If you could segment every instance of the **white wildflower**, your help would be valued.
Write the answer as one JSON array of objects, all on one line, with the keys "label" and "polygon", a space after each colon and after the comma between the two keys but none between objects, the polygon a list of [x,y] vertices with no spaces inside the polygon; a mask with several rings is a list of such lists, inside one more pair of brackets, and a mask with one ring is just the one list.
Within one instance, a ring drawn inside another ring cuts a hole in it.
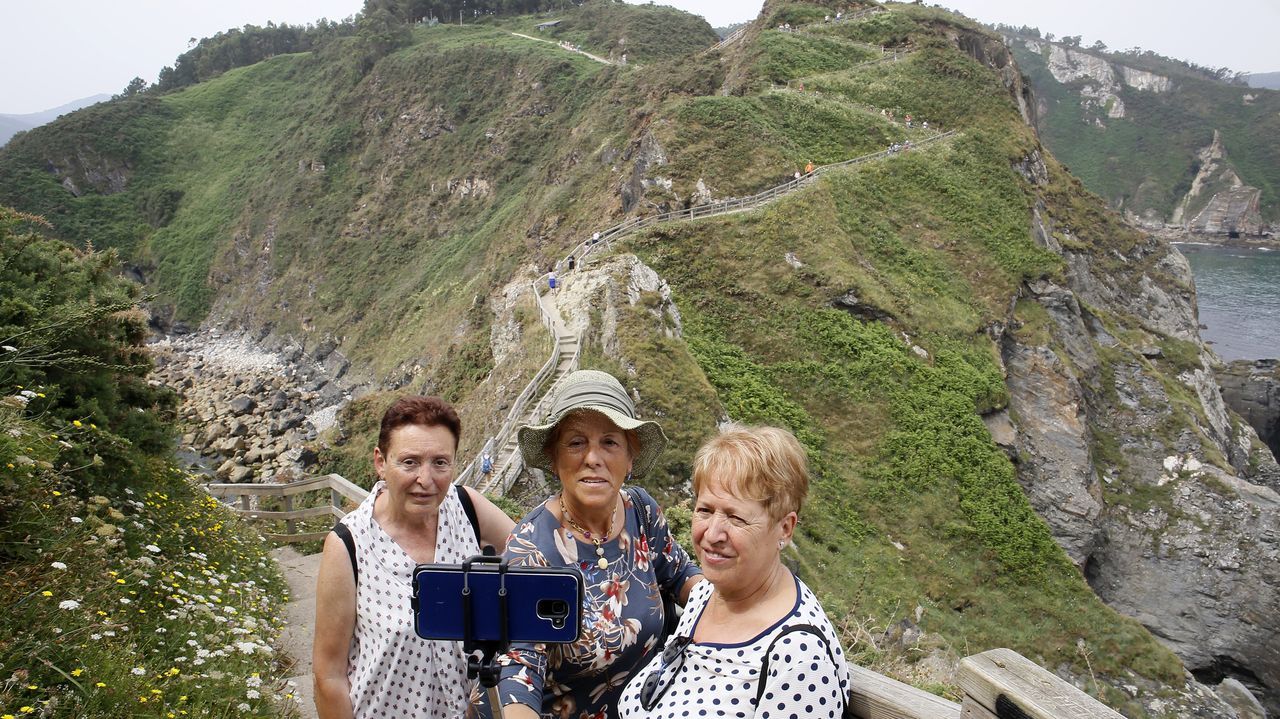
[{"label": "white wildflower", "polygon": [[55,569],[62,570],[66,570],[68,566],[64,563],[59,561],[53,561],[50,566]]},{"label": "white wildflower", "polygon": [[250,689],[246,691],[246,697],[250,699],[258,699],[260,696],[260,692],[255,689]]},{"label": "white wildflower", "polygon": [[82,518],[76,516],[72,516],[71,518],[70,516],[70,521],[74,524],[78,524],[83,522]]},{"label": "white wildflower", "polygon": [[141,676],[146,673],[145,669],[139,667],[135,667],[131,669],[131,674],[137,676]]},{"label": "white wildflower", "polygon": [[68,599],[63,601],[59,603],[59,608],[65,610],[72,610],[80,608],[80,603],[75,600]]},{"label": "white wildflower", "polygon": [[245,713],[250,711],[252,707],[248,704],[243,702],[236,706],[238,712]]},{"label": "white wildflower", "polygon": [[162,551],[161,548],[153,544],[149,544],[145,546],[146,550],[153,553],[159,553]]}]

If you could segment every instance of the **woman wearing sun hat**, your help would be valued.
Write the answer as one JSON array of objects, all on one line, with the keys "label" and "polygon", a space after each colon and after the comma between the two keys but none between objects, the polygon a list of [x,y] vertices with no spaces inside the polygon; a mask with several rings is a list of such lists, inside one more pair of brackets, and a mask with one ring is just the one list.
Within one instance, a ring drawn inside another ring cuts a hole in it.
[{"label": "woman wearing sun hat", "polygon": [[[568,376],[556,396],[546,424],[522,426],[517,435],[525,465],[547,471],[559,480],[560,490],[518,522],[504,553],[513,566],[574,566],[582,572],[586,583],[581,638],[569,646],[519,645],[499,661],[504,667],[498,689],[505,718],[616,716],[618,698],[627,681],[659,645],[664,624],[663,593],[683,602],[702,575],[668,530],[661,508],[645,490],[623,484],[650,471],[667,442],[657,422],[637,420],[634,404],[616,378],[604,372],[583,369]],[[487,697],[477,691],[472,694],[480,714],[488,716]]]}]

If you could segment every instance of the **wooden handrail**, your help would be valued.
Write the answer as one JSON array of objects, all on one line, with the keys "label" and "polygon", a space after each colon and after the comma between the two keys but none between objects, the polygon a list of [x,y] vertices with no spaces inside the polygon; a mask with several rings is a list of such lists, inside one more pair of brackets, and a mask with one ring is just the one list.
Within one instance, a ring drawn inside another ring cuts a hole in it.
[{"label": "wooden handrail", "polygon": [[[548,310],[544,306],[535,280],[531,285],[540,318],[551,334],[552,344],[550,355],[533,379],[522,391],[513,404],[503,424],[493,439],[493,450],[499,450],[505,445],[525,415],[525,409],[528,403],[547,378],[553,374],[560,361],[560,342],[555,327],[555,323]],[[461,484],[472,486],[477,484],[477,467],[482,455],[476,455],[455,481]]]},{"label": "wooden handrail", "polygon": [[[279,542],[290,543],[322,539],[328,530],[320,532],[298,533],[296,522],[300,519],[330,516],[341,519],[346,513],[343,509],[343,498],[359,504],[367,498],[368,492],[337,474],[308,477],[283,484],[213,483],[205,485],[206,490],[214,497],[239,497],[238,506],[231,505],[241,516],[250,521],[286,521],[286,530],[285,534],[263,533],[266,538]],[[328,489],[330,493],[329,504],[321,506],[293,509],[293,499],[297,494]],[[285,507],[284,511],[269,511],[256,509],[251,499],[255,498],[276,497],[282,499]]]},{"label": "wooden handrail", "polygon": [[850,699],[854,714],[863,719],[958,719],[961,715],[961,706],[929,692],[911,686],[849,662],[848,666],[852,688]]},{"label": "wooden handrail", "polygon": [[958,681],[964,694],[962,709],[966,718],[993,719],[1000,717],[1016,717],[1030,719],[1124,719],[1121,715],[1069,683],[1010,649],[1001,648],[989,650],[962,660],[958,674]]}]

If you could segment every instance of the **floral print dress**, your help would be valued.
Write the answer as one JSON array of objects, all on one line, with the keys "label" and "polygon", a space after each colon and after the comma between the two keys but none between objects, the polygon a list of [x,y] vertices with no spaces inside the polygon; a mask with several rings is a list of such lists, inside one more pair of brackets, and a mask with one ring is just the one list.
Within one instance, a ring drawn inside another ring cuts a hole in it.
[{"label": "floral print dress", "polygon": [[[497,690],[503,706],[519,702],[555,719],[603,719],[616,716],[620,693],[635,671],[646,663],[658,645],[664,624],[664,610],[660,588],[675,593],[699,570],[669,532],[664,515],[654,499],[640,488],[623,490],[625,526],[617,538],[602,545],[608,568],[598,568],[594,545],[577,536],[567,540],[560,523],[545,502],[516,524],[505,553],[512,566],[571,566],[579,568],[586,580],[581,633],[578,642],[566,645],[514,644],[511,651],[497,660],[503,668]],[[473,686],[472,703],[479,716],[490,717],[485,691]]]}]

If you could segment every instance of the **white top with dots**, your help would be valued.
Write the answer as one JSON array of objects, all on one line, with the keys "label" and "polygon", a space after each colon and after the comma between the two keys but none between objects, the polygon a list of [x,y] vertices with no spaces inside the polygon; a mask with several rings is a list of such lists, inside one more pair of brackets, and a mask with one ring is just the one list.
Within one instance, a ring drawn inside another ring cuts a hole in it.
[{"label": "white top with dots", "polygon": [[[683,661],[664,668],[661,652],[634,676],[623,691],[619,707],[620,719],[672,719],[690,717],[745,719],[781,719],[840,718],[849,685],[848,669],[836,633],[811,590],[796,577],[797,603],[789,614],[753,638],[736,644],[692,643],[684,650]],[[695,585],[674,636],[692,636],[713,589],[710,581]],[[791,632],[774,645],[760,707],[753,706],[764,654],[773,640],[787,625],[812,624],[834,643],[829,652],[822,639],[810,632]],[[659,685],[661,696],[652,710],[644,709],[639,698],[646,679],[653,672],[663,672]]]},{"label": "white top with dots", "polygon": [[[459,643],[421,639],[414,631],[411,605],[412,573],[417,563],[377,524],[372,511],[377,496],[385,490],[385,482],[377,482],[364,502],[342,520],[351,531],[359,564],[356,625],[348,659],[348,675],[355,718],[410,717],[417,719],[452,719],[465,711],[467,695],[466,663]],[[473,530],[452,486],[440,506],[434,562],[459,563],[480,552]]]}]

